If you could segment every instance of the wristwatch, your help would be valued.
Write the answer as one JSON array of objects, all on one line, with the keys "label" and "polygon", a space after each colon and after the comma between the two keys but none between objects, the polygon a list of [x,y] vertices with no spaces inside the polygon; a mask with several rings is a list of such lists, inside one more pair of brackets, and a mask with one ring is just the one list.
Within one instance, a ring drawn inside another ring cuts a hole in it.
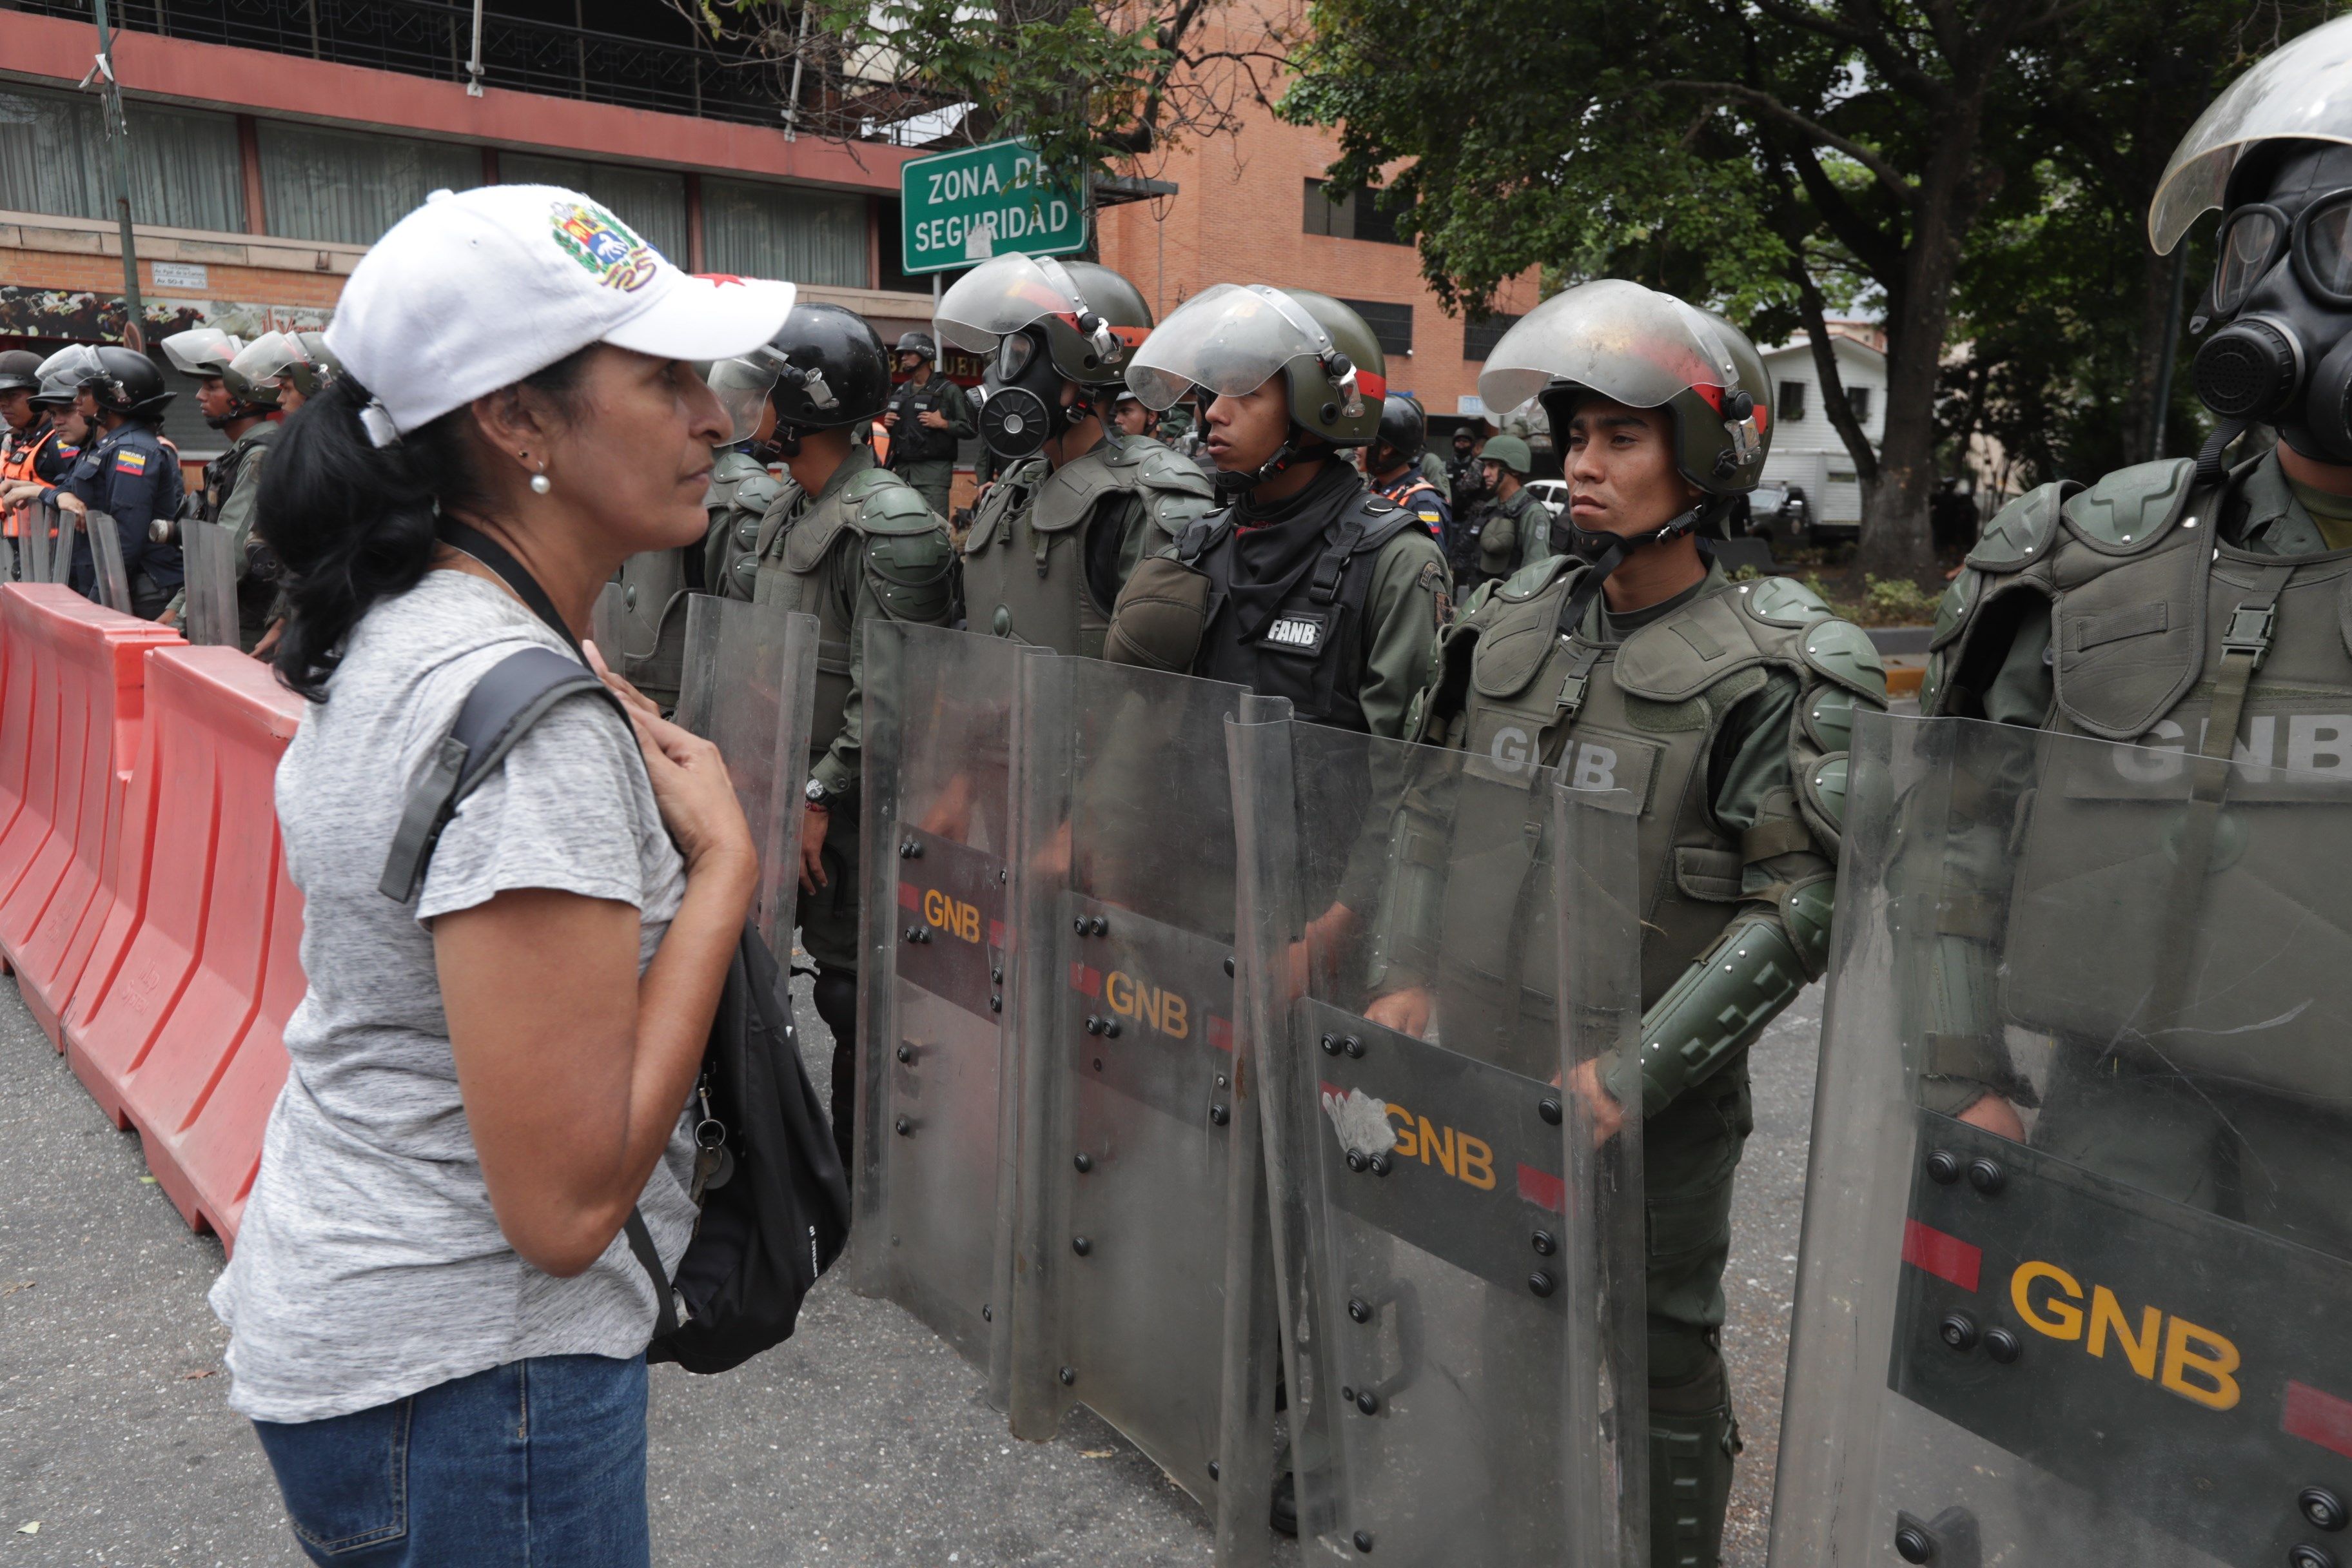
[{"label": "wristwatch", "polygon": [[807,805],[813,807],[830,810],[837,796],[816,779],[811,778],[804,786],[804,798]]}]

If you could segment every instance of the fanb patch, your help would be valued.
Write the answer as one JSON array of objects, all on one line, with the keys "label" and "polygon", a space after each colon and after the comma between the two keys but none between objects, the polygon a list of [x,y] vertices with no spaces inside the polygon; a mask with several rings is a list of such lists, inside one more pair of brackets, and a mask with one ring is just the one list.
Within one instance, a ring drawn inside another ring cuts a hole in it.
[{"label": "fanb patch", "polygon": [[1262,645],[1271,650],[1313,658],[1321,652],[1328,629],[1328,615],[1304,611],[1283,614],[1270,625],[1261,638]]},{"label": "fanb patch", "polygon": [[601,206],[558,201],[550,208],[553,236],[561,247],[605,286],[625,292],[635,291],[653,277],[658,256],[621,221]]}]

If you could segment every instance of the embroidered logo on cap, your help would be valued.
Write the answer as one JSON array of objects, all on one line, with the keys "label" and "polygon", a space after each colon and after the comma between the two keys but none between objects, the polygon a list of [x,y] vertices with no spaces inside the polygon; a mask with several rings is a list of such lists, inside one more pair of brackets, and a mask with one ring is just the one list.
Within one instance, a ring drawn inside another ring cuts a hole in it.
[{"label": "embroidered logo on cap", "polygon": [[603,208],[559,201],[550,206],[553,235],[558,243],[606,287],[624,292],[633,292],[653,278],[659,257],[620,220]]}]

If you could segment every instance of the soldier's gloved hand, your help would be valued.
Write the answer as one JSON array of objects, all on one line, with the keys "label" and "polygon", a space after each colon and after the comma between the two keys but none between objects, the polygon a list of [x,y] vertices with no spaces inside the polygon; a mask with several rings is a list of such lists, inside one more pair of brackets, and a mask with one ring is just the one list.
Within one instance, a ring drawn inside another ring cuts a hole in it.
[{"label": "soldier's gloved hand", "polygon": [[1354,910],[1336,902],[1323,913],[1308,922],[1300,941],[1291,943],[1286,964],[1287,997],[1293,999],[1312,993],[1318,981],[1328,983],[1336,976],[1339,959],[1351,940],[1357,923]]},{"label": "soldier's gloved hand", "polygon": [[1433,995],[1425,986],[1413,985],[1379,996],[1366,1008],[1364,1016],[1371,1022],[1415,1038],[1425,1038],[1427,1027],[1433,1012]]},{"label": "soldier's gloved hand", "polygon": [[1592,1126],[1594,1147],[1600,1147],[1615,1136],[1624,1124],[1624,1108],[1601,1082],[1599,1061],[1588,1060],[1578,1065],[1570,1076],[1569,1087],[1585,1107]]},{"label": "soldier's gloved hand", "polygon": [[803,893],[813,894],[830,883],[822,863],[822,850],[829,826],[830,813],[827,807],[811,803],[805,806],[801,847],[799,881]]},{"label": "soldier's gloved hand", "polygon": [[919,826],[924,832],[957,843],[968,842],[974,803],[974,787],[971,775],[960,772],[950,779],[919,818]]},{"label": "soldier's gloved hand", "polygon": [[1957,1120],[2012,1142],[2024,1142],[2026,1135],[2021,1120],[2011,1102],[1997,1093],[1988,1091],[1960,1112]]}]

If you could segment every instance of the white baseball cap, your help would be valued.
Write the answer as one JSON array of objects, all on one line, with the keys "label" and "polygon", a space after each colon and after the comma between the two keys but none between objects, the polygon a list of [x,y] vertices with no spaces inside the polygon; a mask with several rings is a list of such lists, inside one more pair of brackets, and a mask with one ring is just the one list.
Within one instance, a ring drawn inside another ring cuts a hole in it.
[{"label": "white baseball cap", "polygon": [[666,358],[703,361],[744,354],[780,331],[796,299],[792,282],[688,275],[668,262],[605,207],[581,193],[547,185],[491,185],[461,193],[436,192],[384,235],[356,264],[327,332],[327,347],[374,397],[361,417],[378,447],[599,342]]}]

